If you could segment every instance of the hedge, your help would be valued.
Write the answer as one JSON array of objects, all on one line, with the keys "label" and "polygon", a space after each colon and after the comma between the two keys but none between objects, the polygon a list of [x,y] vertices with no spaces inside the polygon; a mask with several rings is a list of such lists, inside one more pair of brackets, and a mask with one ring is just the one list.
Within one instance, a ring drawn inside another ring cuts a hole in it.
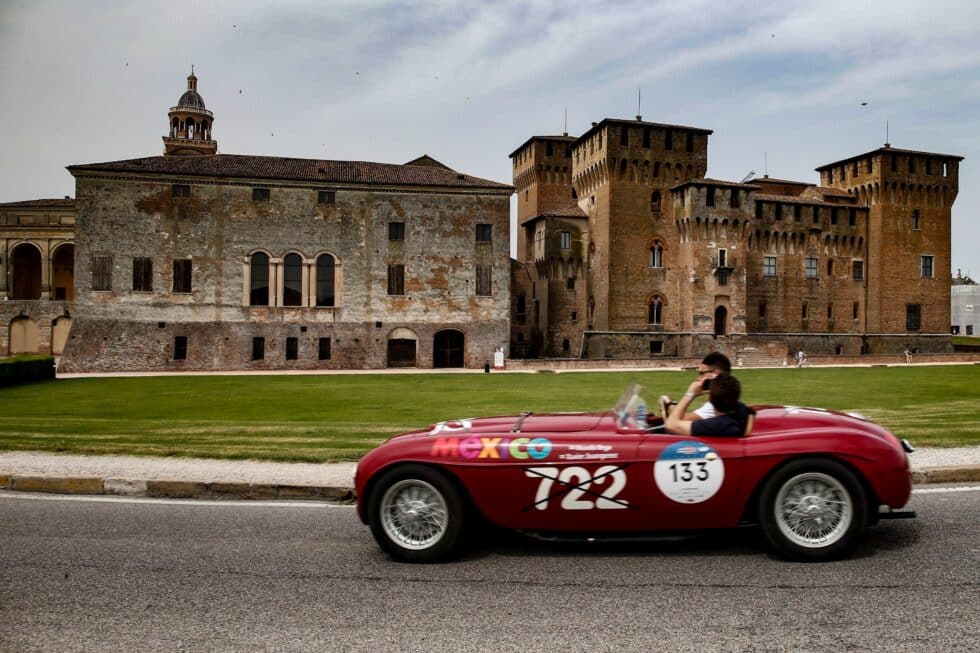
[{"label": "hedge", "polygon": [[54,358],[50,356],[19,356],[11,358],[0,359],[0,387],[5,387],[55,379],[55,366]]}]

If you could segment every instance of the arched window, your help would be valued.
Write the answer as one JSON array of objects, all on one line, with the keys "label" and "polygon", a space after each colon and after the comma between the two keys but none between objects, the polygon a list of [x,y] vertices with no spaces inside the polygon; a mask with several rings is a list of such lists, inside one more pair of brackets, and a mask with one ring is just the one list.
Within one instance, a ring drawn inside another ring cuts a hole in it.
[{"label": "arched window", "polygon": [[283,292],[283,306],[302,306],[302,257],[298,254],[292,253],[287,255],[284,259]]},{"label": "arched window", "polygon": [[663,325],[662,314],[663,305],[662,300],[658,297],[654,297],[650,302],[648,306],[648,323],[652,325]]},{"label": "arched window", "polygon": [[255,306],[269,306],[269,256],[262,252],[257,252],[251,256],[250,265],[250,305]]},{"label": "arched window", "polygon": [[317,258],[316,267],[316,306],[326,306],[330,307],[335,306],[335,258],[329,254],[322,254]]},{"label": "arched window", "polygon": [[649,267],[654,268],[663,268],[663,257],[664,249],[663,245],[658,242],[656,242],[649,247]]}]

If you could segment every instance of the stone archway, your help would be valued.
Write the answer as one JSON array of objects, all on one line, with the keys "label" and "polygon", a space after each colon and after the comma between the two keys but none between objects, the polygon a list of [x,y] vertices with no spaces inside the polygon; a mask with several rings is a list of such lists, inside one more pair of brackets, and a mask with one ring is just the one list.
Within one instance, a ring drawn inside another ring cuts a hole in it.
[{"label": "stone archway", "polygon": [[51,354],[57,356],[62,354],[70,331],[73,320],[70,316],[64,315],[54,320],[52,324],[51,345]]},{"label": "stone archway", "polygon": [[405,328],[396,328],[389,334],[387,342],[387,367],[416,367],[417,363],[417,337],[415,333],[409,329]]},{"label": "stone archway", "polygon": [[462,332],[451,329],[447,329],[435,333],[433,344],[433,368],[455,368],[464,367],[464,356],[465,338]]},{"label": "stone archway", "polygon": [[40,251],[33,244],[21,243],[15,247],[10,257],[11,285],[11,298],[17,300],[36,300],[41,298],[42,265]]},{"label": "stone archway", "polygon": [[39,353],[39,341],[37,323],[32,319],[25,316],[20,316],[15,318],[10,322],[8,334],[9,352],[10,355],[26,354],[35,354]]},{"label": "stone archway", "polygon": [[52,293],[52,300],[74,301],[74,245],[69,243],[58,246],[52,257],[52,278],[51,283]]}]

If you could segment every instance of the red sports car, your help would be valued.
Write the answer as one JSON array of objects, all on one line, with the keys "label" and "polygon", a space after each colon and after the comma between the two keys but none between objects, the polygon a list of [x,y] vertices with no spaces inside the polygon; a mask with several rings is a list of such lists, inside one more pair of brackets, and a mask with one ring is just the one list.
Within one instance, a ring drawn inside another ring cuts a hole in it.
[{"label": "red sports car", "polygon": [[523,414],[441,422],[425,429],[395,436],[360,459],[355,475],[359,517],[369,526],[379,545],[397,560],[431,563],[452,557],[477,519],[483,518],[497,526],[537,535],[590,538],[648,536],[657,532],[716,529],[758,522],[774,548],[789,559],[815,561],[842,557],[854,546],[861,528],[882,518],[914,517],[914,513],[899,511],[911,496],[910,445],[860,415],[789,406],[757,406],[752,432],[742,437],[675,436],[664,433],[663,416],[648,418],[637,386],[630,386],[611,411],[598,413]]}]

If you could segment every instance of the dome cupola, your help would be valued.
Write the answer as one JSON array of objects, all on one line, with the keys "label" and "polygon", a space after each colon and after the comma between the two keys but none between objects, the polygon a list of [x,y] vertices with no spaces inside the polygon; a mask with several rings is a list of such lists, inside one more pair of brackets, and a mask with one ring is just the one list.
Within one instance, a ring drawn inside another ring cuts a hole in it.
[{"label": "dome cupola", "polygon": [[213,113],[206,109],[204,100],[197,90],[197,79],[192,68],[191,73],[187,78],[187,89],[180,98],[176,106],[169,108],[169,134],[163,137],[165,147],[164,154],[180,156],[187,155],[217,154],[217,143],[212,138]]}]

